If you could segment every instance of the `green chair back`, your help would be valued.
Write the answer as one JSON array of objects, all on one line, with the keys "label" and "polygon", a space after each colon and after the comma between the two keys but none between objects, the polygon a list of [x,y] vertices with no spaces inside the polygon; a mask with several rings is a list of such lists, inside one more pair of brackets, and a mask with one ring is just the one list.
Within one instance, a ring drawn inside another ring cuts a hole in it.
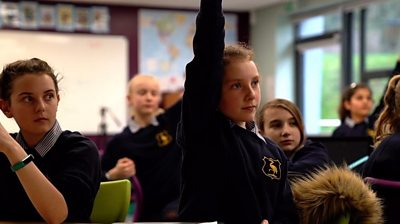
[{"label": "green chair back", "polygon": [[347,213],[342,215],[332,224],[349,224],[350,222],[350,215],[351,214]]},{"label": "green chair back", "polygon": [[131,195],[131,182],[126,179],[121,180],[109,181],[99,183],[101,184],[98,192],[95,198],[94,204],[90,218],[92,222],[99,223],[103,223],[124,222],[128,213],[130,203]]}]

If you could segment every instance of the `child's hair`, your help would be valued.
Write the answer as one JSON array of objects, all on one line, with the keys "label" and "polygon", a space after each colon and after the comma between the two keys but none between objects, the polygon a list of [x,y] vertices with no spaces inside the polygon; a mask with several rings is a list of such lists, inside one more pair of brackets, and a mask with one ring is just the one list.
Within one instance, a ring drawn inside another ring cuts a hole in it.
[{"label": "child's hair", "polygon": [[346,117],[351,117],[351,112],[345,108],[345,102],[348,101],[346,102],[350,101],[354,94],[360,89],[368,89],[372,96],[372,91],[368,85],[362,83],[356,84],[357,83],[353,83],[345,89],[342,94],[341,98],[341,102],[339,106],[338,111],[339,117],[341,122],[345,122],[344,121]]},{"label": "child's hair", "polygon": [[3,69],[0,75],[0,98],[4,100],[10,100],[13,82],[18,78],[26,74],[36,74],[40,75],[45,74],[49,75],[52,79],[54,83],[56,92],[60,91],[59,90],[58,85],[57,75],[54,74],[54,70],[49,66],[47,62],[37,58],[33,58],[26,60],[19,60],[12,63],[6,65]]},{"label": "child's hair", "polygon": [[132,93],[132,91],[134,91],[133,87],[135,87],[135,84],[140,81],[146,80],[151,81],[160,85],[159,81],[155,76],[148,74],[140,74],[140,73],[135,75],[129,80],[128,87],[128,93]]},{"label": "child's hair", "polygon": [[246,43],[240,42],[241,43],[231,45],[227,45],[224,50],[223,62],[225,67],[230,64],[233,60],[253,60],[254,56],[254,52],[253,51]]},{"label": "child's hair", "polygon": [[264,112],[268,109],[274,108],[278,108],[283,109],[289,112],[294,118],[298,128],[300,132],[300,137],[301,137],[300,141],[299,146],[303,144],[306,139],[303,119],[301,113],[299,109],[295,104],[288,100],[284,99],[274,99],[264,104],[260,111],[259,111],[257,119],[257,124],[260,130],[264,131]]},{"label": "child's hair", "polygon": [[395,75],[390,79],[384,98],[384,108],[380,114],[375,124],[376,126],[376,134],[374,140],[374,147],[376,148],[383,139],[393,133],[397,132],[400,128],[400,85],[399,81],[400,79],[400,75]]}]

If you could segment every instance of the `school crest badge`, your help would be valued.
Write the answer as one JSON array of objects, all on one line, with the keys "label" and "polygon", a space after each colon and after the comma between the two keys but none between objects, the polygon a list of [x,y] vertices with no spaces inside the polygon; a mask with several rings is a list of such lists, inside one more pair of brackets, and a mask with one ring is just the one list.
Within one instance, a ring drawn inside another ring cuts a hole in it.
[{"label": "school crest badge", "polygon": [[156,137],[155,137],[159,146],[159,147],[163,147],[168,145],[173,139],[171,135],[165,130],[161,132],[160,131],[157,135],[156,133]]},{"label": "school crest badge", "polygon": [[263,160],[262,172],[267,176],[271,178],[272,179],[280,180],[281,178],[281,163],[279,160],[271,158],[264,156],[262,160]]}]

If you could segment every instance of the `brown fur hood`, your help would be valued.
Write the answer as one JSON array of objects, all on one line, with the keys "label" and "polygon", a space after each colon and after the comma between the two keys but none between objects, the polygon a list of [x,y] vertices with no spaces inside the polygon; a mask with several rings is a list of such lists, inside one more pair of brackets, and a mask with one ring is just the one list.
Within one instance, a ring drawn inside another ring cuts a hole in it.
[{"label": "brown fur hood", "polygon": [[329,223],[345,213],[350,213],[350,223],[365,224],[378,224],[383,223],[381,202],[367,184],[366,185],[360,175],[350,170],[346,167],[331,166],[316,172],[308,176],[294,180],[291,185],[294,199],[300,215],[301,224],[317,224]]}]

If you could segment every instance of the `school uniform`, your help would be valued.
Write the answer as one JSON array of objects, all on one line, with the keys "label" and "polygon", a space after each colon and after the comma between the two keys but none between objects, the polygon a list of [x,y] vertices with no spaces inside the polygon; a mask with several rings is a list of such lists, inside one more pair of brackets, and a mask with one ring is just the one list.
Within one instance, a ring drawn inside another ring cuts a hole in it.
[{"label": "school uniform", "polygon": [[181,114],[182,118],[178,126],[178,143],[183,149],[182,182],[182,188],[179,212],[181,220],[192,222],[219,221],[227,223],[259,223],[266,218],[271,223],[297,223],[298,219],[294,206],[287,176],[287,158],[275,144],[259,135],[254,122],[249,122],[246,129],[235,124],[217,110],[221,92],[223,73],[224,29],[224,18],[222,13],[221,0],[202,0],[197,18],[196,32],[193,44],[195,58],[186,67],[185,89]]},{"label": "school uniform", "polygon": [[289,178],[291,179],[296,177],[300,177],[310,173],[315,172],[319,169],[323,168],[331,162],[329,157],[328,152],[325,146],[318,142],[314,142],[310,140],[307,140],[304,145],[295,152],[289,157],[288,166]]},{"label": "school uniform", "polygon": [[[94,200],[100,185],[101,171],[98,150],[94,142],[83,136],[79,132],[62,131],[57,121],[52,128],[38,144],[34,147],[28,147],[20,133],[11,134],[28,154],[32,154],[34,158],[33,162],[48,179],[63,195],[68,207],[68,213],[67,222],[89,222]],[[16,175],[10,168],[10,164],[5,155],[0,152],[0,179],[2,183],[0,185],[0,220],[5,221],[19,221],[42,222],[44,221],[34,207],[29,199]]]},{"label": "school uniform", "polygon": [[368,118],[363,121],[359,123],[355,123],[350,117],[346,117],[344,121],[335,129],[332,135],[332,137],[366,137],[370,136],[369,133],[370,128],[371,130],[370,123],[368,119]]},{"label": "school uniform", "polygon": [[177,207],[180,187],[180,172],[182,152],[176,145],[176,125],[180,117],[181,103],[179,102],[172,107],[156,117],[151,124],[143,128],[139,127],[134,120],[130,120],[128,126],[120,133],[115,135],[108,143],[104,154],[102,158],[102,168],[105,173],[114,167],[119,159],[126,157],[134,161],[136,169],[136,175],[140,182],[143,193],[143,208],[140,217],[140,221],[161,221],[163,218],[162,211],[167,206]]},{"label": "school uniform", "polygon": [[[398,132],[384,139],[379,145],[371,154],[364,166],[363,177],[372,177],[389,180],[400,181],[400,174],[399,170],[400,166],[400,132]],[[378,197],[382,198],[384,207],[385,223],[396,223],[400,223],[400,213],[399,215],[400,207],[400,189],[396,188],[382,187],[383,186],[372,185],[372,189],[377,193]]]}]

